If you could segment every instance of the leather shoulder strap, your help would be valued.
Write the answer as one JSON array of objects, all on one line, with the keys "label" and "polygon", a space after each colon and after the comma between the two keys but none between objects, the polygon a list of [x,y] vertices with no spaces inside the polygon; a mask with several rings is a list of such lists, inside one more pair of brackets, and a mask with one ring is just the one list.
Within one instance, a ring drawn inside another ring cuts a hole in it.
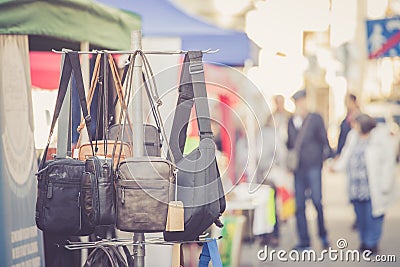
[{"label": "leather shoulder strap", "polygon": [[[57,98],[49,135],[46,146],[43,156],[39,165],[39,171],[43,167],[54,130],[57,121],[60,114],[60,111],[64,101],[68,86],[68,84],[73,72],[76,81],[80,104],[87,128],[90,129],[90,124],[91,120],[87,107],[84,87],[81,69],[80,65],[79,56],[77,52],[66,52],[65,56],[59,87]],[[91,136],[89,135],[90,143],[91,141]],[[93,146],[92,151],[94,155]]]},{"label": "leather shoulder strap", "polygon": [[191,111],[194,103],[195,105],[199,129],[200,139],[212,136],[210,117],[207,94],[204,74],[204,70],[201,51],[189,51],[185,56],[182,67],[179,88],[179,93],[172,126],[170,138],[170,144],[173,156],[177,161],[182,158],[187,134],[187,129]]}]

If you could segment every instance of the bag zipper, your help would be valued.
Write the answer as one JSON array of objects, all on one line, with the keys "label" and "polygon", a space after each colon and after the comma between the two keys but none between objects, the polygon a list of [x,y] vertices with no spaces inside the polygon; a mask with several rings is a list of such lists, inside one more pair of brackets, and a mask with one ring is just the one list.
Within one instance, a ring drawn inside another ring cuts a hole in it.
[{"label": "bag zipper", "polygon": [[66,187],[71,187],[76,186],[81,184],[79,182],[67,181],[49,181],[47,187],[47,196],[46,194],[47,199],[51,199],[53,195],[53,190],[54,184],[68,186]]},{"label": "bag zipper", "polygon": [[132,189],[136,189],[134,190],[141,189],[165,189],[165,186],[121,186],[121,188]]},{"label": "bag zipper", "polygon": [[[38,176],[48,169],[53,165],[55,165],[55,163],[59,162],[61,159],[58,160],[56,159],[54,160],[50,160],[52,161],[43,168],[36,173],[34,174],[37,176]],[[68,164],[64,164],[64,165],[69,166],[78,166],[82,165],[82,162],[78,161],[80,162],[68,162]]]},{"label": "bag zipper", "polygon": [[79,190],[78,195],[78,202],[79,218],[79,230],[83,229],[82,228],[82,217],[81,202],[81,193]]},{"label": "bag zipper", "polygon": [[77,179],[76,181],[67,180],[63,179],[59,179],[61,180],[57,180],[49,181],[49,183],[59,184],[66,185],[80,185],[80,180]]}]

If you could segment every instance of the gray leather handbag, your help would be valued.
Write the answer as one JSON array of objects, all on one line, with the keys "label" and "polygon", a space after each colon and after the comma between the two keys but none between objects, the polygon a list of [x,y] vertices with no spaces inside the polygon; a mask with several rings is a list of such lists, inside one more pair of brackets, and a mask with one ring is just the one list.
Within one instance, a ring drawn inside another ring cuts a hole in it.
[{"label": "gray leather handbag", "polygon": [[[178,169],[176,181],[177,193],[177,200],[182,202],[184,206],[184,231],[164,231],[164,239],[167,241],[190,241],[197,240],[202,233],[214,223],[218,227],[224,226],[219,219],[226,207],[225,195],[215,154],[216,147],[212,130],[204,72],[202,57],[202,51],[189,51],[185,56],[179,87],[179,95],[170,136],[169,142],[174,160]],[[183,155],[186,138],[188,124],[193,104],[195,108],[199,130],[200,141],[199,146],[187,155]]]},{"label": "gray leather handbag", "polygon": [[158,157],[145,157],[141,158],[128,158],[120,163],[117,172],[116,188],[117,194],[117,219],[116,224],[117,228],[123,231],[134,232],[160,232],[165,230],[169,201],[173,198],[173,193],[171,185],[174,181],[173,166],[171,162],[165,159]]},{"label": "gray leather handbag", "polygon": [[[166,226],[168,211],[168,205],[174,193],[173,188],[175,168],[172,162],[161,157],[153,156],[147,156],[128,158],[121,161],[119,155],[116,167],[116,227],[122,231],[133,232],[161,232],[165,230]],[[158,97],[155,86],[155,82],[147,59],[141,51],[139,51],[133,55],[130,65],[133,66],[136,55],[142,57],[144,69],[146,89],[155,120],[160,127],[160,131],[166,141],[164,129],[158,107]],[[119,129],[117,136],[125,133],[126,120]],[[127,75],[132,75],[129,71]],[[157,149],[159,152],[159,144]]]}]

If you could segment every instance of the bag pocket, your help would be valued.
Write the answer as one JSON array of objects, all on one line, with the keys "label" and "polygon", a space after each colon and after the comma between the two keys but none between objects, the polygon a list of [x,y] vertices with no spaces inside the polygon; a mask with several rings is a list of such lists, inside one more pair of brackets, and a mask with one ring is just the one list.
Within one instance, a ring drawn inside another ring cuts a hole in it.
[{"label": "bag pocket", "polygon": [[47,187],[47,193],[43,202],[43,229],[40,230],[61,234],[70,235],[79,233],[82,224],[81,220],[80,195],[80,180],[70,180],[66,181],[49,181]]},{"label": "bag pocket", "polygon": [[161,232],[165,230],[167,217],[168,205],[170,198],[170,184],[168,180],[119,180],[117,182],[117,228],[123,231],[134,232]]},{"label": "bag pocket", "polygon": [[115,223],[115,200],[114,185],[110,182],[100,182],[98,186],[100,207],[99,222],[100,225],[111,225]]},{"label": "bag pocket", "polygon": [[85,171],[91,174],[93,182],[94,199],[95,221],[97,225],[111,225],[115,224],[115,198],[113,178],[113,173],[111,167],[111,159],[100,159],[97,157],[91,157],[86,160]]},{"label": "bag pocket", "polygon": [[98,211],[97,184],[96,177],[92,173],[84,172],[81,183],[80,194],[80,211],[81,215],[80,216],[80,223],[81,227],[80,230],[82,235],[90,234],[96,226],[98,219]]}]

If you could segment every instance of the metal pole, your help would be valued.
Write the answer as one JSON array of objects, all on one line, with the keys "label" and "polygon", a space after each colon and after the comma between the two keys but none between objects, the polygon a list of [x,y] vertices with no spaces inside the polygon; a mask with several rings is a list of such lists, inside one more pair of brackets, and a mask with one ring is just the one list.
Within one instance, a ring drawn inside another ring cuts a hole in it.
[{"label": "metal pole", "polygon": [[[132,104],[129,109],[131,118],[133,118],[132,125],[133,123],[133,153],[134,157],[139,157],[144,155],[144,151],[143,124],[143,112],[142,93],[141,88],[143,83],[142,76],[142,62],[139,56],[138,58],[137,56],[133,70],[134,79],[133,84],[133,98],[131,102]],[[143,245],[133,246],[134,263],[134,267],[145,267],[145,248],[144,243]],[[134,51],[142,48],[141,41],[141,31],[133,31],[131,35],[131,47]],[[134,233],[133,238],[133,242],[144,242],[145,238],[144,233]]]}]

